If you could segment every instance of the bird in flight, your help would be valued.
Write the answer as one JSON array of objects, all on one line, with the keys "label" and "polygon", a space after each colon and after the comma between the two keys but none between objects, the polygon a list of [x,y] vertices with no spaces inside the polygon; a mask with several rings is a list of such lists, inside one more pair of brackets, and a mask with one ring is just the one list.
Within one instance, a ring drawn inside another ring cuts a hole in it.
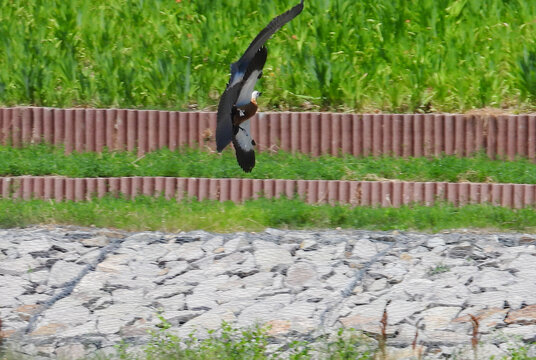
[{"label": "bird in flight", "polygon": [[221,97],[219,102],[217,114],[216,143],[218,152],[220,152],[231,142],[233,143],[238,163],[245,172],[251,172],[255,164],[255,155],[254,150],[255,142],[250,135],[250,118],[255,115],[258,108],[257,99],[262,93],[254,90],[256,82],[262,75],[262,70],[265,64],[267,56],[267,50],[264,44],[275,32],[303,11],[303,0],[299,4],[282,14],[276,17],[258,34],[238,61],[231,64],[231,76],[226,88]]}]

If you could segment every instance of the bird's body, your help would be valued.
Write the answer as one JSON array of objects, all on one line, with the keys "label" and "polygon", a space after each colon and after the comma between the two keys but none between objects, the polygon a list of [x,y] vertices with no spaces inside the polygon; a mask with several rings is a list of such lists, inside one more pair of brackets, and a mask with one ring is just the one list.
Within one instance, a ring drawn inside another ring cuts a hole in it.
[{"label": "bird's body", "polygon": [[255,165],[255,158],[254,149],[255,143],[250,134],[250,118],[255,115],[258,108],[257,97],[261,94],[253,89],[257,81],[262,75],[262,71],[267,57],[267,51],[264,44],[275,32],[301,12],[303,8],[303,0],[299,4],[273,19],[256,37],[239,60],[231,64],[231,76],[226,88],[220,99],[218,107],[216,136],[217,150],[221,152],[229,143],[233,142],[238,163],[245,172],[250,172]]},{"label": "bird's body", "polygon": [[237,106],[233,109],[232,116],[234,126],[238,126],[245,121],[254,116],[257,111],[258,107],[256,101],[253,97],[250,102],[245,105],[241,106]]}]

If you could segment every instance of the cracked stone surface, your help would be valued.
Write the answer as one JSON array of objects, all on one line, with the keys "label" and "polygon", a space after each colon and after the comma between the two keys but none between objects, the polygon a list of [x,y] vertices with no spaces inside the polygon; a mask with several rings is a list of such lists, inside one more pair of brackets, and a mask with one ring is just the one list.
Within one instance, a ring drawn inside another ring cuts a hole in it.
[{"label": "cracked stone surface", "polygon": [[435,234],[338,230],[297,231],[270,229],[260,233],[214,234],[202,231],[174,234],[155,232],[130,233],[105,229],[85,229],[74,227],[33,227],[0,230],[0,305],[1,333],[7,346],[32,359],[59,358],[75,359],[99,353],[108,354],[121,339],[140,347],[149,340],[148,330],[156,329],[160,313],[171,325],[170,332],[185,337],[194,329],[201,338],[225,321],[234,326],[245,327],[259,323],[271,326],[269,333],[273,338],[272,348],[282,346],[292,340],[310,340],[343,328],[354,328],[373,338],[381,333],[380,322],[385,311],[387,318],[388,351],[390,358],[416,358],[412,343],[418,330],[417,343],[425,358],[471,358],[472,316],[479,320],[479,357],[503,356],[512,342],[530,344],[536,340],[536,234],[499,234],[471,231],[447,232]]}]

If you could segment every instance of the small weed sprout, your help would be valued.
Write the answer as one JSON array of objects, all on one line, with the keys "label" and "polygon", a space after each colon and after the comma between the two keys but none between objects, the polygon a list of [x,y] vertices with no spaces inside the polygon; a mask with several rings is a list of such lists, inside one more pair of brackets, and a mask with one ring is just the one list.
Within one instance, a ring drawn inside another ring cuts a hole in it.
[{"label": "small weed sprout", "polygon": [[434,267],[432,268],[431,266],[428,270],[428,275],[432,276],[450,271],[450,266],[449,266],[442,263],[438,264]]}]

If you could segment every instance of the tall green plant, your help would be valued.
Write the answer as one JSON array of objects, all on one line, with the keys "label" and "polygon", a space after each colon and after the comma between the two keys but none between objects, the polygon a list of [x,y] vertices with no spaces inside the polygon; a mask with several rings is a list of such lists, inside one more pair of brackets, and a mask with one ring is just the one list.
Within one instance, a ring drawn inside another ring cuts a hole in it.
[{"label": "tall green plant", "polygon": [[[520,0],[427,0],[417,1],[395,0],[307,0],[303,14],[287,25],[268,42],[269,57],[259,86],[264,94],[261,105],[268,109],[314,108],[323,110],[394,111],[461,111],[475,107],[492,106],[534,109],[530,53],[523,53],[534,46],[536,2]],[[119,0],[0,0],[0,105],[26,104],[54,106],[108,106],[178,109],[215,107],[228,78],[229,64],[238,59],[252,39],[275,16],[295,4],[298,0],[276,0],[267,2],[222,0],[217,2],[157,0],[149,1]]]},{"label": "tall green plant", "polygon": [[518,76],[519,84],[520,89],[523,97],[528,98],[536,99],[536,51],[525,48],[523,52],[523,55],[518,62],[519,66]]}]

